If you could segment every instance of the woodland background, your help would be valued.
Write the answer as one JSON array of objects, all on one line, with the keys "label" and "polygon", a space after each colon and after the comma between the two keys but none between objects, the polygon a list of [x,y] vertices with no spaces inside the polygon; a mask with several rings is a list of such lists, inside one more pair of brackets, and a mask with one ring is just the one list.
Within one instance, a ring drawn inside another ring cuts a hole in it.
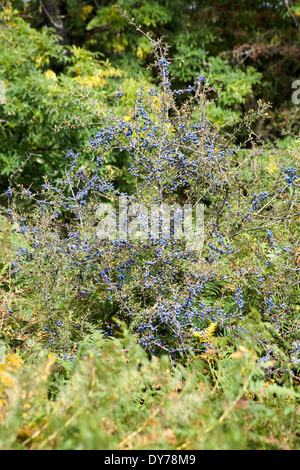
[{"label": "woodland background", "polygon": [[[0,341],[0,449],[164,449],[175,450],[222,449],[299,449],[300,304],[299,287],[300,248],[299,243],[299,107],[296,81],[300,79],[300,1],[196,0],[119,0],[117,9],[113,1],[50,0],[0,1]],[[135,194],[136,187],[150,174],[159,160],[165,182],[171,173],[176,181],[191,175],[191,182],[173,187],[167,201],[202,202],[206,209],[205,247],[200,257],[188,257],[182,247],[159,248],[138,242],[129,245],[107,246],[99,259],[99,245],[95,245],[89,214],[100,187],[113,200],[110,182],[119,193]],[[187,139],[191,144],[180,169],[170,153],[168,166],[158,158],[148,126],[157,124],[157,135],[165,135],[169,145],[178,137],[182,150]],[[182,125],[164,132],[161,96],[175,97],[176,107],[182,111]],[[141,139],[145,144],[139,177],[128,170],[137,122],[141,124]],[[190,137],[204,121],[210,123],[204,164],[195,160],[199,141]],[[196,94],[196,82],[201,97],[188,114],[188,91]],[[143,93],[151,97],[156,117],[150,124],[148,101],[142,106]],[[168,51],[158,50],[152,45],[161,37]],[[172,77],[171,87],[160,79],[166,73]],[[109,122],[110,112],[118,117]],[[102,145],[106,152],[96,153]]]}]

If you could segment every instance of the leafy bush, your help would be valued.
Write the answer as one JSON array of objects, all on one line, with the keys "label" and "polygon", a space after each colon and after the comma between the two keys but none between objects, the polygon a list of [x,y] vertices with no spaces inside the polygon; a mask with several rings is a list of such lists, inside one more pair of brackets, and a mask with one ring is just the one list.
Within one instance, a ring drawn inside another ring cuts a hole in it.
[{"label": "leafy bush", "polygon": [[[57,36],[51,28],[34,29],[14,10],[8,6],[0,12],[0,39],[1,61],[0,81],[5,84],[4,102],[0,104],[0,137],[1,141],[0,162],[0,191],[7,187],[9,178],[14,174],[15,179],[29,185],[40,186],[44,175],[50,175],[54,179],[60,177],[64,171],[64,159],[60,156],[70,145],[78,151],[91,134],[88,126],[81,126],[82,122],[92,125],[96,118],[92,105],[89,101],[82,102],[80,98],[82,94],[88,95],[91,101],[94,96],[105,95],[105,86],[109,77],[120,77],[122,72],[113,67],[108,61],[100,60],[99,55],[74,46],[61,45]],[[16,171],[27,157],[27,163],[22,168],[22,178]],[[74,127],[66,129],[67,124],[74,121]]]}]

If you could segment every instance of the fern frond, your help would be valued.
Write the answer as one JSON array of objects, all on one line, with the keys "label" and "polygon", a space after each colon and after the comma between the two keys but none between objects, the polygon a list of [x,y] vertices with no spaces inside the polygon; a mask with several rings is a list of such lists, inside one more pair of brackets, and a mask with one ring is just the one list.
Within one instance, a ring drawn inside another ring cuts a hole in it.
[{"label": "fern frond", "polygon": [[203,331],[206,335],[210,337],[211,335],[212,337],[215,332],[216,332],[217,328],[217,324],[218,323],[214,322],[212,323],[205,329]]},{"label": "fern frond", "polygon": [[198,338],[200,342],[204,343],[205,342],[210,342],[211,340],[211,338],[215,332],[217,328],[217,323],[213,322],[208,327],[201,331],[193,331],[192,335]]}]

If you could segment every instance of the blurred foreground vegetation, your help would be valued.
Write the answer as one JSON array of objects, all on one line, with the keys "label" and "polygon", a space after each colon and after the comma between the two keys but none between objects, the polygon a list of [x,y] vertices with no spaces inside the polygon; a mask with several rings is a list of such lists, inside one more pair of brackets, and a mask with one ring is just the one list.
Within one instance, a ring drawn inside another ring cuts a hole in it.
[{"label": "blurred foreground vegetation", "polygon": [[[192,450],[209,449],[278,450],[299,449],[300,365],[299,218],[299,108],[292,100],[292,82],[298,78],[300,2],[235,2],[224,0],[209,2],[120,1],[117,10],[110,1],[30,1],[0,2],[0,79],[1,83],[0,132],[0,449],[145,449]],[[121,194],[134,202],[204,205],[205,235],[202,251],[191,252],[178,240],[98,240],[95,233],[96,206],[104,202],[116,203]]]}]

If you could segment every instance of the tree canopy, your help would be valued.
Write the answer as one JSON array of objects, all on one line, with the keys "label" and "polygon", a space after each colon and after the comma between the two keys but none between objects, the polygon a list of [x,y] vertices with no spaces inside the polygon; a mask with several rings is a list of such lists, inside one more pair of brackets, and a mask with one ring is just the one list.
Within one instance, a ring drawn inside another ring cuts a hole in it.
[{"label": "tree canopy", "polygon": [[[83,141],[87,142],[91,134],[88,128],[78,124],[95,122],[95,114],[90,103],[79,97],[88,94],[90,99],[97,98],[108,103],[115,91],[124,87],[133,98],[138,86],[156,82],[155,75],[147,67],[153,62],[153,53],[145,36],[138,34],[120,13],[126,10],[128,16],[133,17],[136,24],[156,38],[163,37],[169,48],[169,55],[172,59],[170,69],[174,78],[174,86],[185,88],[196,76],[204,74],[209,81],[213,101],[207,113],[214,124],[228,130],[242,122],[246,110],[257,109],[260,98],[270,103],[269,119],[260,120],[255,127],[256,136],[273,145],[298,131],[298,106],[292,102],[292,84],[298,77],[300,2],[276,1],[236,2],[229,0],[206,1],[120,0],[116,9],[114,1],[33,0],[2,1],[0,32],[0,83],[4,84],[6,99],[0,106],[0,183],[2,190],[7,186],[9,176],[28,158],[26,165],[15,177],[18,181],[40,180],[43,174],[60,175],[64,167],[63,153],[70,147],[77,151]],[[79,127],[74,128],[66,127],[71,121]]]}]

